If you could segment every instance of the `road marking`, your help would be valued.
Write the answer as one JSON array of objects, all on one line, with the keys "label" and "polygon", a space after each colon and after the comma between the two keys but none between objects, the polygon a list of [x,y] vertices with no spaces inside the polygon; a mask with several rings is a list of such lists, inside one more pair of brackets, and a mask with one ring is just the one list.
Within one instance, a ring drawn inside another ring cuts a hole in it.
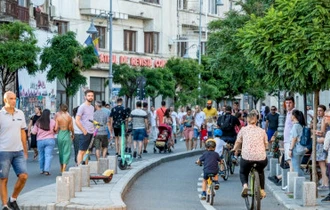
[{"label": "road marking", "polygon": [[[202,189],[200,186],[202,186],[203,178],[203,173],[202,172],[201,177],[198,178],[197,187],[197,191],[199,195],[198,194],[199,199],[201,199],[201,195]],[[206,200],[200,200],[201,203],[206,210],[216,210],[215,208],[208,203],[207,204]]]}]

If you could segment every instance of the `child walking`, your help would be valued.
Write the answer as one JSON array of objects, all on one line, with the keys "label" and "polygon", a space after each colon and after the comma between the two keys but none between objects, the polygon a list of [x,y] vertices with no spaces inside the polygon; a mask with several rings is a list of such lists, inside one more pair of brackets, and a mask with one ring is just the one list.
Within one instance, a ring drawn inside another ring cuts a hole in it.
[{"label": "child walking", "polygon": [[208,137],[208,132],[205,124],[204,123],[201,125],[200,138],[200,148],[204,148],[205,144],[205,141],[209,138],[211,137]]}]

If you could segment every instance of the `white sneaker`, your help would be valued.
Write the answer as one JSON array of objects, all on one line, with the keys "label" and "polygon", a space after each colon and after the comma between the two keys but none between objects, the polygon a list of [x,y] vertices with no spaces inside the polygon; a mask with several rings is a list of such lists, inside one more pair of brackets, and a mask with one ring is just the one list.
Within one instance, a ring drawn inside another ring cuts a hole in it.
[{"label": "white sneaker", "polygon": [[281,188],[283,189],[281,190],[286,191],[288,186],[286,186]]}]

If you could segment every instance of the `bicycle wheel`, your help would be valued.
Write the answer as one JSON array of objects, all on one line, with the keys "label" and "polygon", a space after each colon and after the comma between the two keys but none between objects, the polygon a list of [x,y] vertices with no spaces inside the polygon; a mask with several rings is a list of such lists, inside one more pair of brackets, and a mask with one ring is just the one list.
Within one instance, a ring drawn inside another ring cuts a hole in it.
[{"label": "bicycle wheel", "polygon": [[245,202],[247,210],[253,210],[254,208],[254,184],[255,180],[254,177],[254,173],[253,175],[250,171],[249,176],[249,180],[248,187],[249,185],[248,194],[245,198]]},{"label": "bicycle wheel", "polygon": [[254,199],[254,209],[256,210],[260,210],[261,206],[261,199],[260,188],[261,190],[260,185],[260,180],[258,171],[254,170]]},{"label": "bicycle wheel", "polygon": [[232,162],[232,160],[233,156],[234,156],[232,152],[230,154],[229,160],[230,158],[230,173],[233,174],[234,174],[235,168],[235,163]]},{"label": "bicycle wheel", "polygon": [[210,202],[209,200],[211,206],[212,204],[213,206],[215,194],[214,188],[214,184],[213,182],[210,188],[210,196],[209,194],[210,198]]},{"label": "bicycle wheel", "polygon": [[228,180],[229,174],[229,170],[225,161],[224,160],[222,164],[224,169],[224,171],[223,169],[224,175],[222,177],[225,181]]}]

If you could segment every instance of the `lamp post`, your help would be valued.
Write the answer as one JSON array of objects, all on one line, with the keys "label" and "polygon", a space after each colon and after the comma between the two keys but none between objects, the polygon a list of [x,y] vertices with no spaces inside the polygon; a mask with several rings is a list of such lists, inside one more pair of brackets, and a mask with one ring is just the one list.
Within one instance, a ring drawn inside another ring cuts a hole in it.
[{"label": "lamp post", "polygon": [[[112,44],[113,26],[113,17],[112,4],[112,0],[110,0],[110,9],[109,13],[105,13],[103,12],[96,16],[95,18],[97,18],[105,14],[108,16],[109,20],[109,25],[108,29],[109,33],[109,104],[112,105],[112,90],[113,82],[112,63]],[[88,33],[94,35],[92,34],[97,34],[98,32],[94,25],[93,20],[92,18],[91,23],[91,24],[87,32]]]}]

